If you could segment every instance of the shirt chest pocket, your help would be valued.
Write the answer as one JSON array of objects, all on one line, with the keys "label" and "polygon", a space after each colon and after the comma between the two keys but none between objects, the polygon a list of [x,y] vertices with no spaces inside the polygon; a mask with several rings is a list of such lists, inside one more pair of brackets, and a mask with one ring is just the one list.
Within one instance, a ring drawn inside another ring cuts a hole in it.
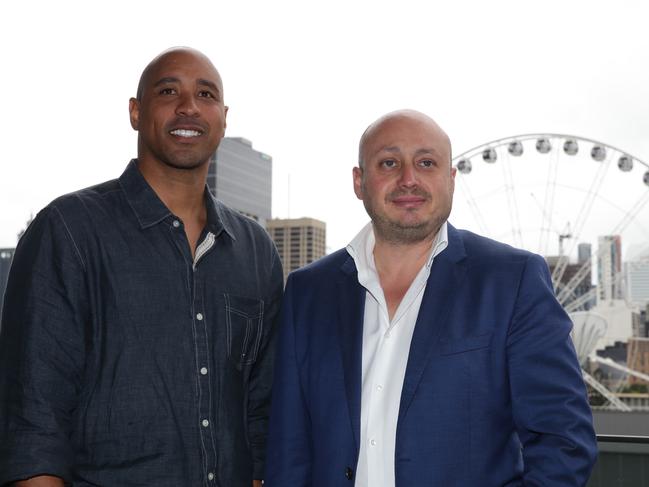
[{"label": "shirt chest pocket", "polygon": [[230,294],[224,294],[228,351],[228,358],[240,369],[255,362],[262,336],[263,326],[264,301],[259,299],[238,296]]}]

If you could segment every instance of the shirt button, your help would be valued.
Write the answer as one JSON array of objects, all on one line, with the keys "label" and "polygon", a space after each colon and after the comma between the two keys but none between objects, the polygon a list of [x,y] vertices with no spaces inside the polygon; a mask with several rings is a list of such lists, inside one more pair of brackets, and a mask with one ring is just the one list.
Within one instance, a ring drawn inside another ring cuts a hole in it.
[{"label": "shirt button", "polygon": [[196,319],[200,321],[203,320],[203,316],[200,312],[196,314]]},{"label": "shirt button", "polygon": [[379,385],[376,386],[377,391],[381,391],[383,388],[383,386],[379,384]]},{"label": "shirt button", "polygon": [[214,474],[211,472],[209,472],[207,476],[208,478],[208,480],[212,481],[214,478]]},{"label": "shirt button", "polygon": [[375,439],[371,439],[370,442],[371,446],[376,446],[377,442]]},{"label": "shirt button", "polygon": [[180,222],[177,220],[173,220],[172,224],[174,228],[178,228],[180,226]]},{"label": "shirt button", "polygon": [[207,419],[203,419],[202,422],[203,427],[208,427],[209,425],[209,421]]},{"label": "shirt button", "polygon": [[205,367],[202,367],[200,370],[200,374],[203,375],[207,375],[208,371],[209,370]]}]

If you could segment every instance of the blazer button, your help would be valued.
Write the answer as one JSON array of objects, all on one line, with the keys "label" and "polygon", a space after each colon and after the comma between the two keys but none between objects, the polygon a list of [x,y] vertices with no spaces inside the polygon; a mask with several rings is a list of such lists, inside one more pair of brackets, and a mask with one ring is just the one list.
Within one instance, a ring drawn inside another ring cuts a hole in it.
[{"label": "blazer button", "polygon": [[352,468],[348,467],[346,467],[345,472],[345,476],[348,480],[352,480],[353,476],[353,472]]}]

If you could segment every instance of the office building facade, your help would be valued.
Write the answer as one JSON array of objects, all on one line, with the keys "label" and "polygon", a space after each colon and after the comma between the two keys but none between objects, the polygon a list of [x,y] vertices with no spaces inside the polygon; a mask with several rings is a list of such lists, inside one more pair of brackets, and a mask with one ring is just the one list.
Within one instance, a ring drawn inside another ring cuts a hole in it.
[{"label": "office building facade", "polygon": [[592,252],[590,243],[578,243],[578,264],[582,264],[588,261],[590,261]]},{"label": "office building facade", "polygon": [[646,306],[649,302],[649,259],[646,260],[626,262],[624,265],[625,269],[626,295],[627,300],[633,305],[641,307]]},{"label": "office building facade", "polygon": [[251,142],[243,138],[226,137],[221,142],[209,165],[207,184],[214,195],[221,201],[231,208],[257,221],[263,226],[271,218],[272,196],[272,158],[268,155],[253,149]]},{"label": "office building facade", "polygon": [[620,235],[608,235],[598,237],[598,297],[599,301],[609,301],[623,298],[622,260],[621,251],[621,239]]},{"label": "office building facade", "polygon": [[283,265],[285,282],[290,272],[306,265],[326,255],[326,224],[322,221],[310,218],[300,218],[298,219],[273,219],[267,221],[266,226],[268,232],[275,243]]}]

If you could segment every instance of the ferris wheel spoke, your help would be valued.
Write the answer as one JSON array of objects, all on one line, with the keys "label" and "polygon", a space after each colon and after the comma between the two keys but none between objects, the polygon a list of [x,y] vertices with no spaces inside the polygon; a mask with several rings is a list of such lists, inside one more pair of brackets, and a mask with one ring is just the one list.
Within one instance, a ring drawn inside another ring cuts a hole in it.
[{"label": "ferris wheel spoke", "polygon": [[511,228],[513,241],[517,247],[524,247],[523,241],[515,187],[512,172],[512,167],[509,154],[505,155],[504,162],[501,166],[505,183],[505,191],[511,223]]},{"label": "ferris wheel spoke", "polygon": [[649,201],[649,189],[638,199],[632,207],[625,215],[622,219],[611,232],[611,234],[616,234],[620,233],[633,221],[635,217],[644,207]]},{"label": "ferris wheel spoke", "polygon": [[460,185],[466,201],[473,216],[481,232],[486,235],[491,235],[487,227],[486,222],[478,204],[477,203],[475,198],[474,198],[470,188],[463,177],[459,177]]},{"label": "ferris wheel spoke", "polygon": [[548,165],[544,195],[544,200],[542,208],[542,224],[539,242],[539,252],[546,256],[548,252],[549,234],[553,227],[552,217],[553,217],[556,188],[556,182],[558,170],[558,157],[552,157]]}]

